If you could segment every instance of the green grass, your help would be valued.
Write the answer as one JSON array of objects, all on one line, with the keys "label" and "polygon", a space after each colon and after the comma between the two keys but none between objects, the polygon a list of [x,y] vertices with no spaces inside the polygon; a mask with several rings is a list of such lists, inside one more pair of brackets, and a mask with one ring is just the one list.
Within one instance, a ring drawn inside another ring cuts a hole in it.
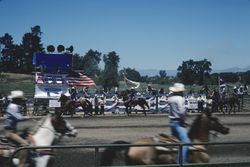
[{"label": "green grass", "polygon": [[24,91],[25,94],[29,96],[34,94],[34,80],[32,75],[21,74],[7,73],[1,73],[0,76],[0,94],[3,95],[7,95],[13,90],[20,90]]},{"label": "green grass", "polygon": [[[7,73],[0,73],[0,95],[7,95],[13,90],[23,90],[27,97],[32,97],[34,93],[34,76],[32,75],[23,74]],[[150,84],[153,89],[159,90],[160,88],[164,88],[165,92],[169,92],[169,87],[173,85],[172,84],[164,85],[154,84]],[[187,92],[188,92],[192,89],[192,92],[198,92],[201,88],[201,86],[195,85],[186,85]],[[141,83],[140,87],[136,90],[140,92],[145,92],[148,85],[145,83]],[[123,81],[119,81],[119,91],[122,91],[128,89]],[[89,89],[89,92],[93,93],[97,90],[101,90],[103,88],[99,85],[96,86],[98,87],[93,87]],[[230,92],[234,85],[239,85],[239,83],[234,83],[236,84],[229,84],[229,86]],[[218,86],[216,85],[208,85],[211,90],[214,88],[218,88]],[[79,91],[82,88],[78,88]],[[114,89],[110,90],[114,92]]]}]

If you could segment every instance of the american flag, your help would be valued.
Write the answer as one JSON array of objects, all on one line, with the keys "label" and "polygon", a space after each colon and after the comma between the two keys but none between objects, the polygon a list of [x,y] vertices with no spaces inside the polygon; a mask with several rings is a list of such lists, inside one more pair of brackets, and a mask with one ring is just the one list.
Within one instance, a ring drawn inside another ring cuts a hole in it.
[{"label": "american flag", "polygon": [[67,76],[66,81],[67,84],[71,86],[87,86],[89,87],[96,86],[96,85],[92,79],[87,76],[82,74],[83,73],[74,73],[74,75],[71,75]]}]

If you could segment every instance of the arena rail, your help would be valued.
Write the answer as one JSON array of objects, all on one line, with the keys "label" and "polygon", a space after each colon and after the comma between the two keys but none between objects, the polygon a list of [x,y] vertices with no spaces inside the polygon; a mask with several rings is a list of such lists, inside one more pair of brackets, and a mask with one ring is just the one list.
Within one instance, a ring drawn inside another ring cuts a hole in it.
[{"label": "arena rail", "polygon": [[[101,148],[114,147],[142,147],[149,146],[147,147],[162,146],[178,146],[181,151],[183,146],[192,145],[207,145],[205,146],[212,145],[241,145],[245,144],[250,145],[250,142],[243,141],[239,141],[237,142],[207,142],[195,143],[175,144],[118,144],[120,145],[114,144],[100,144],[102,145],[97,144],[93,145],[67,145],[59,146],[61,145],[49,146],[38,146],[40,147],[35,146],[21,147],[15,150],[11,156],[10,158],[10,162],[12,162],[12,160],[17,154],[19,152],[22,150],[31,150],[38,149],[36,150],[43,149],[75,149],[73,148],[81,149],[79,148],[88,149],[94,149],[94,155],[95,163],[94,161],[95,167],[100,167],[99,162],[100,150]],[[137,167],[143,166],[143,167],[147,166],[154,167],[186,167],[184,166],[201,167],[205,166],[208,167],[225,167],[223,166],[229,167],[238,166],[236,167],[243,166],[250,166],[250,161],[242,162],[235,162],[215,163],[201,163],[193,164],[195,163],[189,164],[184,164],[182,163],[182,159],[180,159],[181,164],[175,164],[155,165],[134,165],[128,167]],[[118,166],[121,167],[126,167],[128,166]]]}]

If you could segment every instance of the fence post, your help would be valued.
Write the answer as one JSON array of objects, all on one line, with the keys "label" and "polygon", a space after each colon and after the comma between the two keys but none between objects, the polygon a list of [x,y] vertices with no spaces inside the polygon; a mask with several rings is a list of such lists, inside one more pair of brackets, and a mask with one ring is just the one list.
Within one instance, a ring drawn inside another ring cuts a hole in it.
[{"label": "fence post", "polygon": [[158,113],[159,106],[157,105],[159,104],[158,101],[159,100],[158,96],[159,98],[158,93],[155,98],[156,98],[156,112]]},{"label": "fence post", "polygon": [[95,147],[95,167],[98,167],[99,165],[99,147]]}]

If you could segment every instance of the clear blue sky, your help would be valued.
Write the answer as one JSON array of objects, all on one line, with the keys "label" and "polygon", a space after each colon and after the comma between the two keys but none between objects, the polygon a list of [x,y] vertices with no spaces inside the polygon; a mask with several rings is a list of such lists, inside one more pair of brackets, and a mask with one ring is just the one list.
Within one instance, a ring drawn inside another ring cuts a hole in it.
[{"label": "clear blue sky", "polygon": [[205,58],[212,62],[212,69],[223,69],[231,67],[245,67],[250,65],[250,0],[0,0],[0,37],[7,33],[13,36],[14,43],[20,44],[24,33],[32,31],[29,29],[36,25],[40,25],[42,32],[42,42],[45,47],[50,44],[57,45],[62,44],[66,47],[73,45],[76,53],[83,55],[90,49],[97,50],[105,54],[111,51],[116,51],[120,58],[120,68],[129,67],[137,69],[145,69],[176,70],[181,63],[190,59],[197,60],[201,60]]}]

